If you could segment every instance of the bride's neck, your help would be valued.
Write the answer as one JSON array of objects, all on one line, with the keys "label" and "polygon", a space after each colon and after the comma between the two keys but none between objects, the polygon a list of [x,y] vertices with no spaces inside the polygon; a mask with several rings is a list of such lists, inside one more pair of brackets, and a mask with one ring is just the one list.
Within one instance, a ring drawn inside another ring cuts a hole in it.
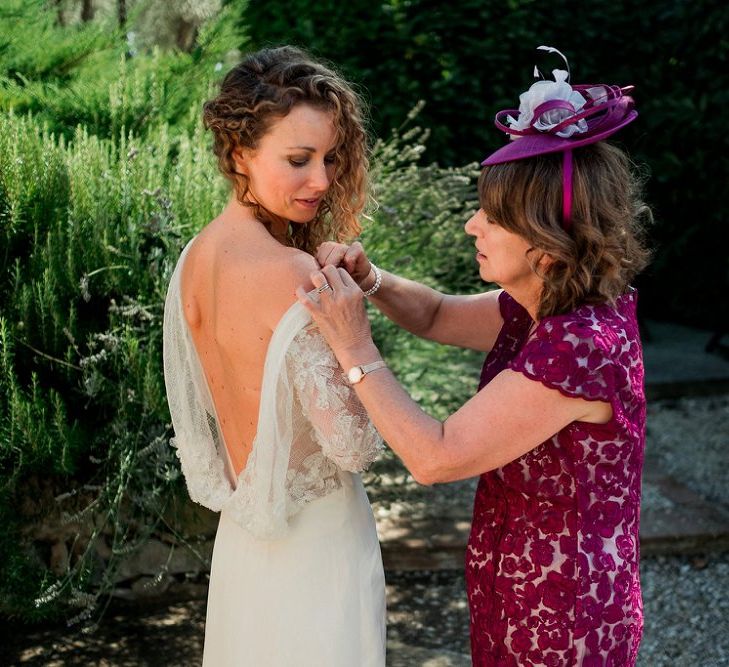
[{"label": "bride's neck", "polygon": [[288,220],[275,216],[271,216],[269,220],[264,222],[257,218],[252,207],[243,205],[235,196],[232,196],[225,208],[223,213],[225,217],[238,223],[249,224],[253,224],[265,229],[274,239],[283,245],[287,245],[288,230],[289,224]]}]

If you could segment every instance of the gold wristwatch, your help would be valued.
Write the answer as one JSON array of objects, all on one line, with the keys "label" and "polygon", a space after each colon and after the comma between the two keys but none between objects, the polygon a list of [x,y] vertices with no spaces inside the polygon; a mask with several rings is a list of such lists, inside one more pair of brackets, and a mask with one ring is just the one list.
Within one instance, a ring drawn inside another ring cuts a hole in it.
[{"label": "gold wristwatch", "polygon": [[362,381],[366,375],[372,372],[386,367],[386,363],[381,360],[369,364],[354,366],[347,371],[347,377],[350,384],[354,385]]}]

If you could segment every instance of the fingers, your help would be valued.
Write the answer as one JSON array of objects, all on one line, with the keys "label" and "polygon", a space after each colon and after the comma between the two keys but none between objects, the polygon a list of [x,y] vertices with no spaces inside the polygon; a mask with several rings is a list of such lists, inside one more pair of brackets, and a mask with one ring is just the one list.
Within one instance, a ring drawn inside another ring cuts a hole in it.
[{"label": "fingers", "polygon": [[324,242],[317,248],[316,259],[322,267],[329,265],[335,266],[339,266],[342,262],[349,249],[346,245],[333,242]]},{"label": "fingers", "polygon": [[349,245],[328,241],[321,244],[318,248],[316,254],[316,259],[321,267],[327,266],[344,267],[350,275],[354,276],[356,280],[360,281],[370,272],[370,264],[363,247],[360,242],[355,242]]},{"label": "fingers", "polygon": [[310,292],[306,292],[302,286],[298,286],[295,291],[298,302],[302,304],[305,308],[311,312],[315,310],[317,305],[312,296]]},{"label": "fingers", "polygon": [[331,294],[332,291],[325,275],[320,271],[315,271],[310,274],[310,282],[314,285],[314,289],[308,291],[304,290],[303,286],[299,286],[295,291],[298,301],[307,307],[308,310],[313,313],[319,309],[321,305],[321,297],[326,293]]},{"label": "fingers", "polygon": [[361,292],[360,288],[356,282],[352,277],[349,272],[344,269],[340,268],[338,270],[341,281],[344,286],[350,288],[355,288]]},{"label": "fingers", "polygon": [[[329,298],[334,297],[337,292],[342,296],[346,290],[351,290],[361,295],[361,290],[356,282],[344,268],[331,265],[325,265],[321,270],[310,273],[310,279],[315,288],[312,292],[318,294],[320,299],[323,297]],[[311,299],[311,293],[308,293],[308,298]]]},{"label": "fingers", "polygon": [[319,271],[315,271],[310,274],[310,279],[315,288],[320,288],[324,286],[327,282],[327,278],[322,269]]},{"label": "fingers", "polygon": [[350,274],[354,272],[358,263],[361,259],[365,258],[364,251],[361,244],[359,242],[355,242],[350,246],[348,247],[342,261],[341,265],[343,265]]},{"label": "fingers", "polygon": [[342,272],[348,276],[346,270],[330,265],[328,265],[322,268],[321,273],[324,274],[326,280],[333,290],[342,289],[345,287],[340,272]]}]

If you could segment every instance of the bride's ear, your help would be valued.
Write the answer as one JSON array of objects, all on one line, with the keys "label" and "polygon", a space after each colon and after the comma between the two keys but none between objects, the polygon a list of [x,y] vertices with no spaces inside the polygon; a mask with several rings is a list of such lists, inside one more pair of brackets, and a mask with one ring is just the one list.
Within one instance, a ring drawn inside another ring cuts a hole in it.
[{"label": "bride's ear", "polygon": [[239,147],[232,152],[232,156],[236,167],[235,171],[239,174],[247,177],[249,176],[248,169],[249,150]]}]

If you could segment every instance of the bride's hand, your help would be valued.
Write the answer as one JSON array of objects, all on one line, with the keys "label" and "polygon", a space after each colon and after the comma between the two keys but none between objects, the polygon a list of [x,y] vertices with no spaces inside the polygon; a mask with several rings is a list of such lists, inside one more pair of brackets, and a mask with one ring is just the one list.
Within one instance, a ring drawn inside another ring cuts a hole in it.
[{"label": "bride's hand", "polygon": [[350,245],[328,241],[321,244],[317,249],[316,258],[321,267],[331,266],[344,268],[357,284],[363,289],[362,285],[369,275],[371,270],[371,264],[360,242],[355,242]]}]

